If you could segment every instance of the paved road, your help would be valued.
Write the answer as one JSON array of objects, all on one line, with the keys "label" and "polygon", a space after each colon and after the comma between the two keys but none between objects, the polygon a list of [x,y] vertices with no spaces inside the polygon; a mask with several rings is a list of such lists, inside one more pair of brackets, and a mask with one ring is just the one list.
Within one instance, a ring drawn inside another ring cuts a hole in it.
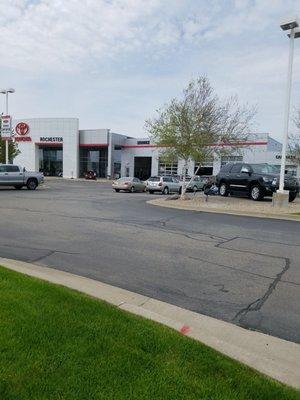
[{"label": "paved road", "polygon": [[146,204],[146,199],[156,197],[143,193],[129,194],[112,192],[109,185],[105,183],[55,180],[47,182],[45,187],[33,192],[25,190],[0,189],[0,256],[27,261],[64,270],[89,277],[237,324],[300,343],[300,223],[296,222],[184,211],[157,207]]}]

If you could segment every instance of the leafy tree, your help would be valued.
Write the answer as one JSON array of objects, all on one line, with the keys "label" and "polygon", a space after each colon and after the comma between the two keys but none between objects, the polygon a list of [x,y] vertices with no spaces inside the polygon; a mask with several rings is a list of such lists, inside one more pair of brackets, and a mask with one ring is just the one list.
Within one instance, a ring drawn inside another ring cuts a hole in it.
[{"label": "leafy tree", "polygon": [[[20,154],[20,150],[18,148],[17,143],[13,142],[14,141],[9,141],[8,151],[9,157],[8,157],[10,162],[13,162],[14,158],[19,154]],[[1,135],[1,118],[0,121],[0,163],[5,163],[6,161],[6,144],[4,140],[2,140]]]},{"label": "leafy tree", "polygon": [[[199,77],[198,79],[192,80],[184,90],[181,98],[174,98],[161,109],[157,110],[157,117],[146,121],[145,127],[153,141],[162,148],[165,159],[171,160],[180,159],[184,160],[184,171],[186,171],[188,162],[193,159],[198,166],[194,176],[196,175],[203,164],[214,156],[223,156],[238,152],[239,142],[247,139],[250,126],[256,110],[247,106],[241,108],[236,97],[232,97],[222,102],[214,91],[207,77]],[[186,172],[184,172],[182,196],[184,196],[186,190],[185,177]]]},{"label": "leafy tree", "polygon": [[[11,141],[9,141],[9,147],[8,145],[9,151],[9,162],[13,162],[14,158],[19,154],[20,154],[20,150],[18,148],[16,143]],[[6,153],[5,141],[2,140],[0,136],[0,163],[5,163],[6,161]]]}]

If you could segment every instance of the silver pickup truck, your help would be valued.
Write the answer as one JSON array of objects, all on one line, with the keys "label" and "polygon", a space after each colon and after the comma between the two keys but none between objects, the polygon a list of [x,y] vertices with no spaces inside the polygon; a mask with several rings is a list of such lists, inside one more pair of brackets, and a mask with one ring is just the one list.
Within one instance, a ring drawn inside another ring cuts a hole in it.
[{"label": "silver pickup truck", "polygon": [[25,186],[30,190],[35,190],[38,186],[40,184],[44,182],[44,177],[43,173],[37,172],[26,171],[26,169],[22,167],[17,165],[7,164],[0,164],[0,186],[13,186],[17,189],[21,189]]}]

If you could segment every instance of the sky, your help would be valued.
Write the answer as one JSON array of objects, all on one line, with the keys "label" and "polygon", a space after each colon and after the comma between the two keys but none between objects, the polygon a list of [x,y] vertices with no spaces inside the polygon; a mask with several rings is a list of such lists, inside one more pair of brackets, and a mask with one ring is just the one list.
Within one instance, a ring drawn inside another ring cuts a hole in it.
[{"label": "sky", "polygon": [[[237,94],[240,103],[258,107],[253,132],[268,132],[275,138],[280,140],[282,136],[289,43],[287,36],[280,28],[280,22],[286,18],[300,16],[300,0],[96,0],[0,0],[0,88],[12,87],[17,91],[9,97],[9,113],[15,118],[54,117],[79,117],[80,129],[108,128],[115,132],[137,137],[147,136],[144,126],[145,120],[155,116],[155,111],[174,97],[180,97],[183,89],[191,79],[206,75],[221,100]],[[294,69],[291,106],[292,114],[300,105],[300,39],[295,41]],[[0,106],[4,112],[5,103],[2,95]]]}]

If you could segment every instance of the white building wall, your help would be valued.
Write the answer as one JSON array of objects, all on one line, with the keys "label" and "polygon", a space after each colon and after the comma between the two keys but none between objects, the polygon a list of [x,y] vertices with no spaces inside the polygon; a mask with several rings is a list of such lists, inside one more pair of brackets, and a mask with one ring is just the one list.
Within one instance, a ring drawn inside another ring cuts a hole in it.
[{"label": "white building wall", "polygon": [[97,145],[101,144],[106,145],[108,145],[108,135],[109,129],[88,129],[86,130],[79,130],[79,140],[80,144],[87,145],[93,145],[93,144]]},{"label": "white building wall", "polygon": [[78,158],[79,150],[79,139],[78,128],[79,122],[77,118],[38,118],[13,120],[13,127],[14,129],[19,122],[25,122],[29,127],[29,131],[26,137],[32,139],[29,141],[17,142],[20,153],[15,159],[14,163],[24,166],[28,170],[39,170],[39,143],[41,142],[41,138],[45,137],[49,138],[54,137],[62,137],[63,139],[62,145],[63,149],[63,175],[65,178],[78,177],[78,170],[79,162]]},{"label": "white building wall", "polygon": [[19,151],[20,149],[20,154],[14,159],[14,163],[26,168],[26,170],[31,171],[38,171],[39,165],[39,161],[38,152],[34,143],[26,142],[18,142],[17,144]]}]

